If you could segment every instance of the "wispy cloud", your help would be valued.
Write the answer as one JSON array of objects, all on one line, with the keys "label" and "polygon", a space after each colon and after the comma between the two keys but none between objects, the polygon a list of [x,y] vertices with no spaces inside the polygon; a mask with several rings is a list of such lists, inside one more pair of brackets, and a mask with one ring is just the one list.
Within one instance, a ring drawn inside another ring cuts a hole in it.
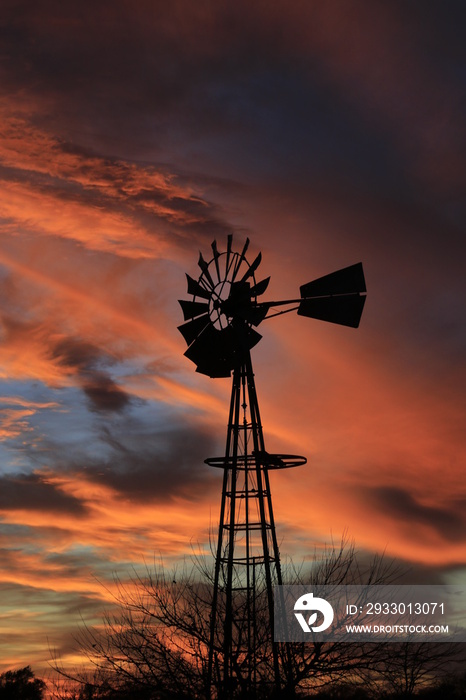
[{"label": "wispy cloud", "polygon": [[0,199],[0,215],[8,222],[6,231],[18,228],[39,235],[56,236],[73,240],[92,250],[108,252],[132,258],[161,257],[167,252],[170,239],[182,238],[205,231],[206,227],[218,232],[226,228],[212,205],[194,193],[193,188],[179,183],[176,176],[155,168],[95,155],[61,141],[32,125],[24,118],[11,117],[11,107],[4,104],[0,106],[2,125],[0,135],[0,160],[2,185]]},{"label": "wispy cloud", "polygon": [[43,475],[35,473],[27,475],[9,476],[1,478],[0,511],[23,510],[44,511],[50,514],[59,511],[76,515],[85,515],[85,510],[77,500],[61,492]]}]

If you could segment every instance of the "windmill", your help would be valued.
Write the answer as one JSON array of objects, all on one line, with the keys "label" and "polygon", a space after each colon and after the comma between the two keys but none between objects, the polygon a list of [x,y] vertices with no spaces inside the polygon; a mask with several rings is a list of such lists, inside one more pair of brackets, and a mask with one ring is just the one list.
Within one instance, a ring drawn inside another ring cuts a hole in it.
[{"label": "windmill", "polygon": [[[270,631],[273,619],[273,586],[282,584],[279,550],[275,528],[269,478],[269,471],[303,465],[307,461],[305,457],[287,454],[270,454],[266,450],[250,352],[262,337],[256,329],[264,320],[292,311],[304,316],[358,328],[365,301],[366,286],[361,262],[334,272],[301,286],[299,298],[274,301],[260,301],[270,282],[270,277],[257,281],[256,273],[261,262],[260,252],[250,264],[246,256],[250,244],[247,238],[241,252],[232,250],[232,235],[228,235],[226,252],[219,252],[216,241],[211,245],[213,257],[207,262],[200,252],[198,264],[201,272],[197,280],[187,275],[189,300],[180,300],[185,322],[179,328],[188,346],[185,354],[196,366],[196,371],[213,378],[233,377],[225,451],[224,456],[206,459],[206,464],[224,470],[213,589],[208,667],[208,686],[210,690],[217,651],[221,650],[222,668],[216,670],[219,681],[219,697],[232,697],[237,686],[250,693],[258,680],[258,645],[256,623],[257,581],[265,582],[265,595]],[[281,673],[277,645],[272,644],[273,684],[278,691],[281,685]]]}]

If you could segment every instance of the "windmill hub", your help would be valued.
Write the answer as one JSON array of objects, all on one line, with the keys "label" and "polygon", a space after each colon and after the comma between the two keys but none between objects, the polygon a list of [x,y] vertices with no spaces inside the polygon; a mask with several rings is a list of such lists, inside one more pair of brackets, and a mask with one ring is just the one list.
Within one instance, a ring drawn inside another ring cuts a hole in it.
[{"label": "windmill hub", "polygon": [[231,284],[230,295],[222,302],[221,307],[224,314],[231,318],[240,318],[246,320],[247,317],[252,308],[252,304],[250,288],[250,284],[246,282],[235,282]]}]

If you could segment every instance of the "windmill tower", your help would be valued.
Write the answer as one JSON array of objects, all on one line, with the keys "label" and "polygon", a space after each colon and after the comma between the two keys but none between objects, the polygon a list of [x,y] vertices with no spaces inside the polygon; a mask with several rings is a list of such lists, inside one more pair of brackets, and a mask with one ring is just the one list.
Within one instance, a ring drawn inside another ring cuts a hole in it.
[{"label": "windmill tower", "polygon": [[270,277],[257,281],[255,274],[261,262],[261,253],[250,264],[246,258],[249,242],[247,238],[241,253],[232,250],[232,235],[228,235],[226,252],[218,252],[216,241],[212,243],[213,256],[208,263],[200,253],[198,264],[201,271],[198,281],[187,275],[189,300],[180,300],[185,322],[179,328],[188,345],[185,355],[196,365],[196,371],[213,378],[233,376],[225,451],[224,456],[206,459],[206,464],[224,470],[213,589],[208,667],[208,686],[210,690],[214,674],[217,679],[218,697],[229,698],[240,692],[252,694],[257,685],[271,680],[275,689],[280,691],[283,673],[276,644],[272,644],[266,679],[263,675],[264,619],[258,629],[258,613],[265,613],[267,641],[273,640],[273,586],[282,584],[279,550],[275,528],[269,477],[270,470],[299,466],[306,463],[306,457],[286,454],[270,454],[266,451],[250,351],[262,337],[255,329],[265,319],[295,310],[301,315],[353,327],[358,327],[364,304],[366,289],[362,267],[360,263],[327,275],[300,287],[300,298],[266,302],[258,300],[267,289]]}]

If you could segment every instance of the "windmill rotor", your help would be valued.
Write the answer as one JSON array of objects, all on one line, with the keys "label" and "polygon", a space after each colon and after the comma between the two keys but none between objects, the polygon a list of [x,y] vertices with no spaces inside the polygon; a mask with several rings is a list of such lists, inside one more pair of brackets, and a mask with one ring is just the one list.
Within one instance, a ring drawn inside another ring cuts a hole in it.
[{"label": "windmill rotor", "polygon": [[[227,250],[219,253],[216,240],[211,243],[213,256],[208,263],[200,253],[198,263],[201,273],[198,281],[186,274],[191,300],[180,300],[185,322],[178,327],[188,346],[185,356],[196,364],[197,371],[211,377],[228,377],[263,336],[255,330],[264,320],[296,310],[298,315],[356,328],[358,328],[366,299],[366,288],[362,264],[358,263],[333,272],[301,286],[299,298],[274,301],[259,301],[269,285],[270,277],[257,281],[255,276],[262,259],[260,252],[250,264],[246,257],[249,246],[248,237],[240,253],[232,250],[232,234],[227,238]],[[290,307],[280,311],[275,311],[276,307]]]}]

